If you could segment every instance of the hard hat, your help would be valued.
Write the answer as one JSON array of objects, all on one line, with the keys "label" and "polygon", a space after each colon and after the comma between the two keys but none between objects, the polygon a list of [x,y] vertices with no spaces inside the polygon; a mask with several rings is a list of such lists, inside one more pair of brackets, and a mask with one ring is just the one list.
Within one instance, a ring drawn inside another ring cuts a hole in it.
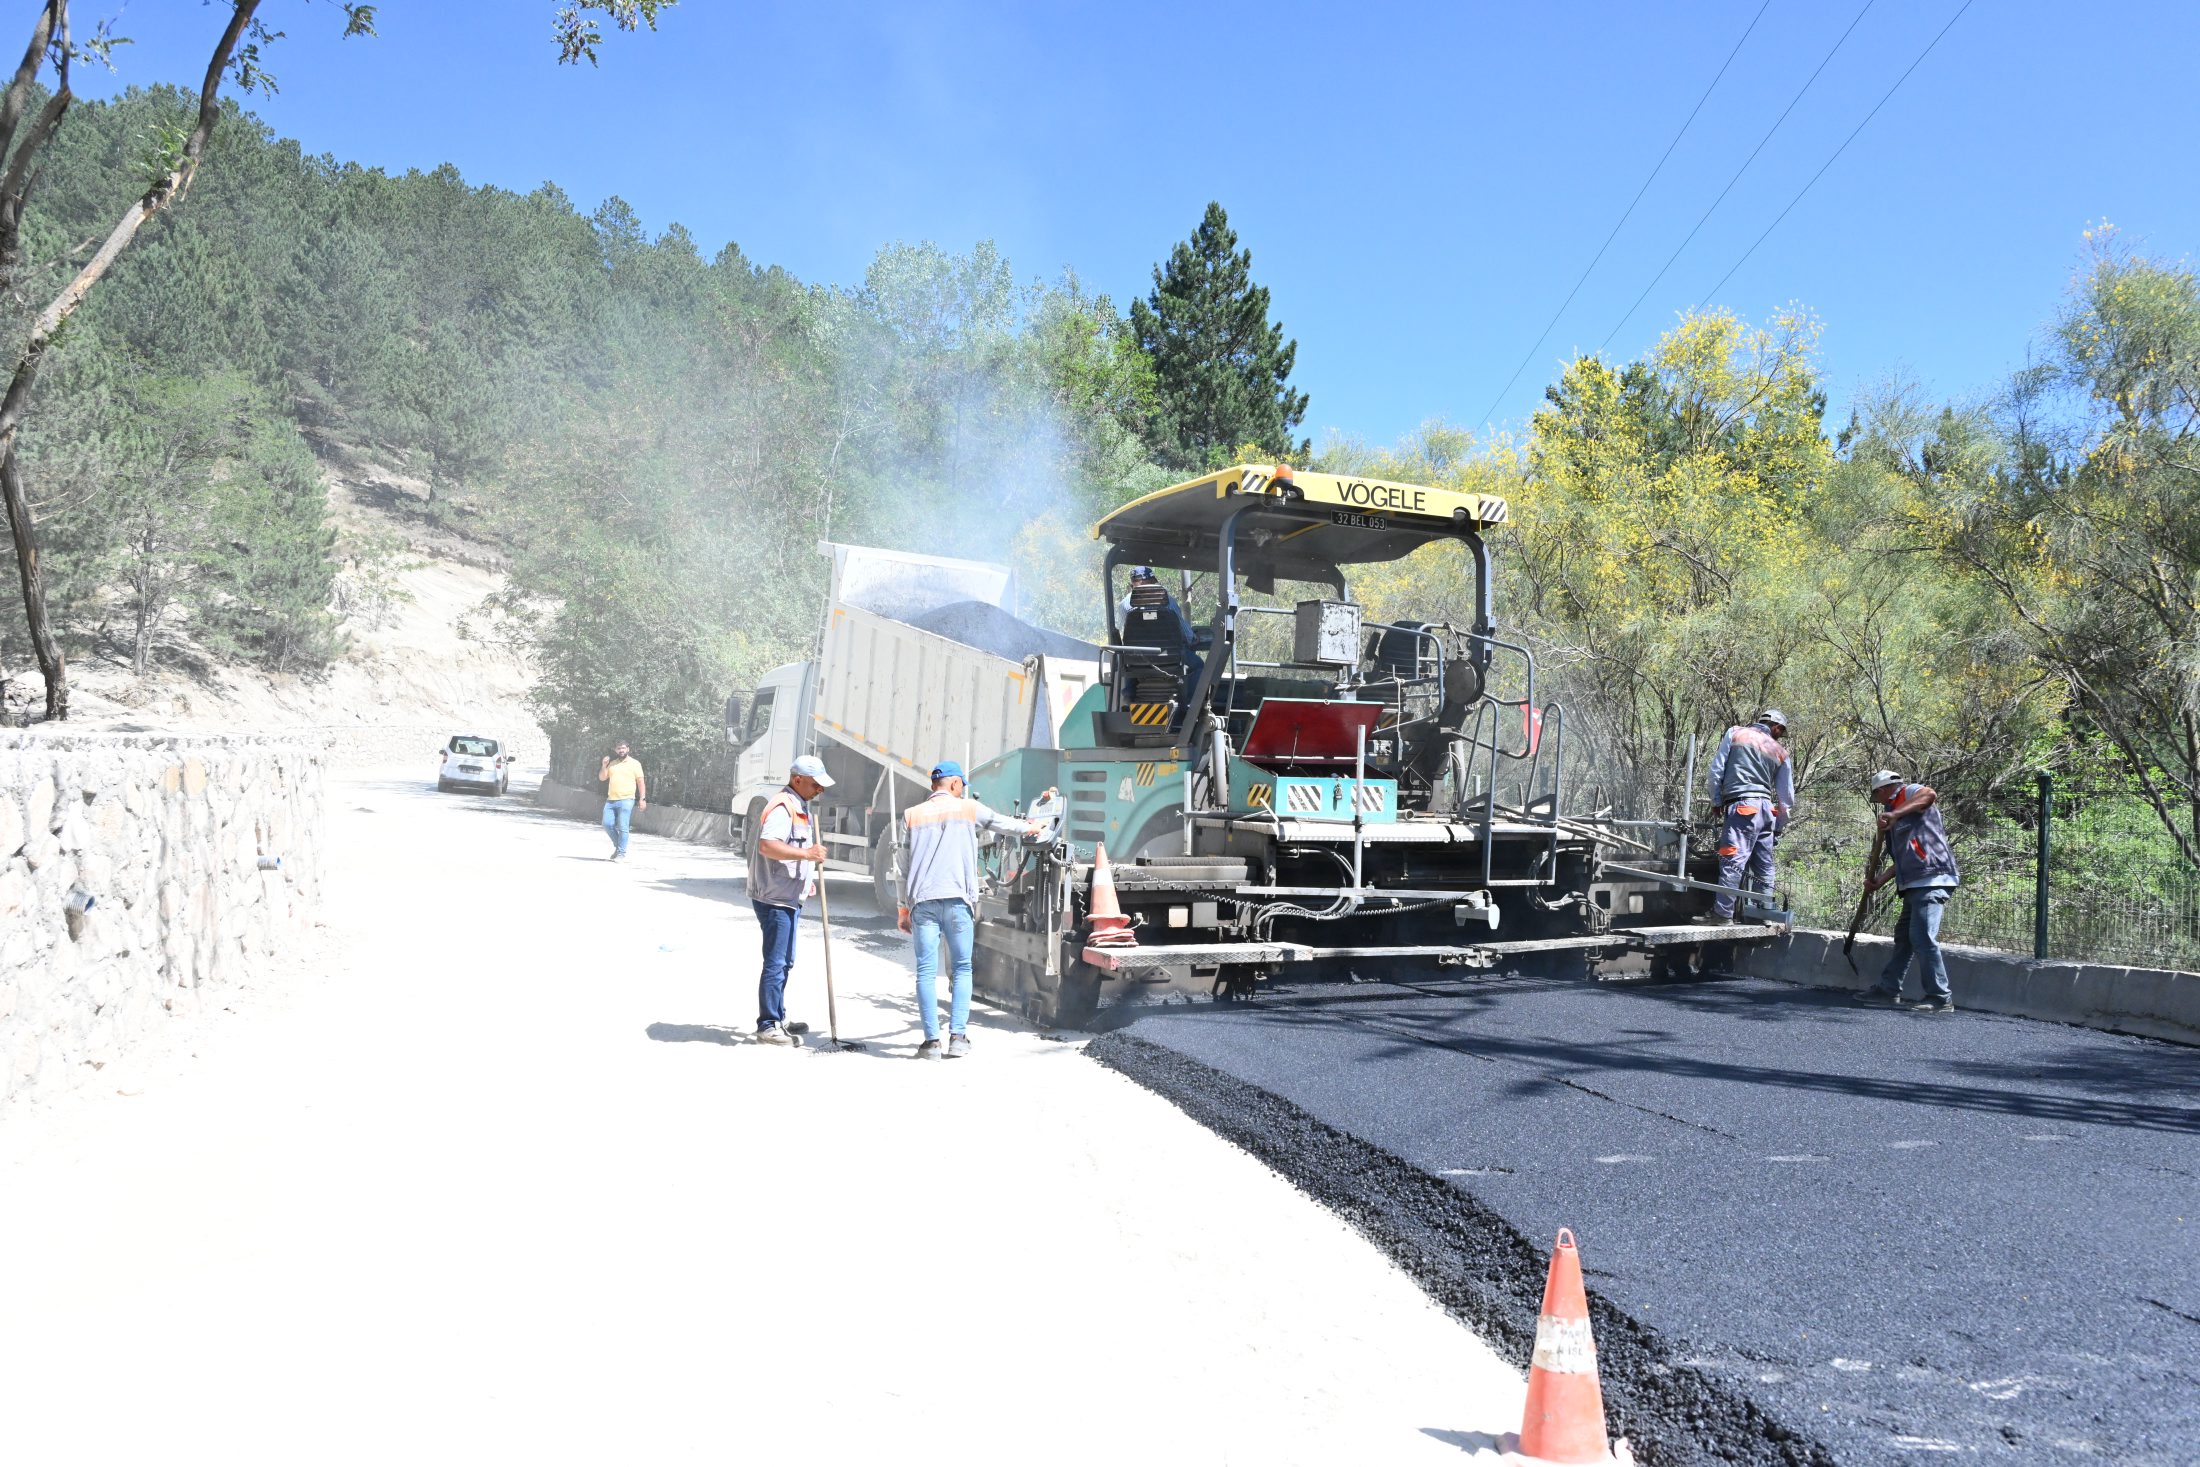
[{"label": "hard hat", "polygon": [[1903,775],[1889,769],[1883,769],[1871,775],[1869,789],[1874,793],[1883,788],[1904,783]]},{"label": "hard hat", "polygon": [[1788,720],[1784,712],[1776,708],[1766,708],[1758,717],[1756,721],[1763,724],[1775,725],[1783,729],[1788,728]]},{"label": "hard hat", "polygon": [[815,781],[821,788],[831,788],[834,782],[821,759],[813,755],[807,755],[795,759],[790,766],[790,780],[798,775]]}]

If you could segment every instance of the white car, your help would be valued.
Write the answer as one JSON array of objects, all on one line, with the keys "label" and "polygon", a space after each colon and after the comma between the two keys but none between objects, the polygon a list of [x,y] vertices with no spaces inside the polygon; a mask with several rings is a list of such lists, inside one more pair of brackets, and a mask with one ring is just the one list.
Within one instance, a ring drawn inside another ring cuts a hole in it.
[{"label": "white car", "polygon": [[473,789],[501,796],[507,789],[514,755],[499,738],[474,734],[459,734],[451,737],[440,753],[437,788],[444,793],[456,789]]}]

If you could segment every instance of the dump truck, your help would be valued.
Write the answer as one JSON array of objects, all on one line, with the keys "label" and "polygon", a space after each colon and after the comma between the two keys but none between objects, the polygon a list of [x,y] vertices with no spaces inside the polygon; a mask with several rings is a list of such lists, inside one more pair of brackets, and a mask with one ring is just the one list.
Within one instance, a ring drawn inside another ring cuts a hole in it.
[{"label": "dump truck", "polygon": [[893,831],[897,811],[929,794],[928,772],[936,760],[953,757],[971,768],[1009,752],[1053,748],[1071,711],[1099,681],[1099,648],[1019,619],[1014,572],[983,562],[826,542],[818,547],[831,568],[814,657],[774,669],[750,692],[729,698],[725,714],[728,741],[736,747],[733,842],[745,850],[767,799],[781,787],[795,756],[819,754],[836,783],[814,806],[830,869],[870,875],[881,907],[891,910],[896,873]]},{"label": "dump truck", "polygon": [[[1279,977],[1367,977],[1440,968],[1584,968],[1589,960],[1632,952],[1666,975],[1698,971],[1726,945],[1766,939],[1783,918],[1766,894],[1744,894],[1743,921],[1711,922],[1717,858],[1691,846],[1687,817],[1621,820],[1567,810],[1564,706],[1541,698],[1532,649],[1499,635],[1488,536],[1508,521],[1502,497],[1276,466],[1238,465],[1142,497],[1105,516],[1092,532],[1105,546],[1097,587],[1107,629],[1096,678],[1046,741],[1005,748],[971,767],[971,784],[988,803],[1048,820],[1044,838],[995,841],[986,851],[976,939],[979,990],[1045,1024],[1081,1024],[1105,1003],[1159,995],[1247,999]],[[1411,555],[1450,557],[1473,609],[1469,624],[1371,620],[1352,596],[1348,572]],[[1091,942],[1094,894],[1104,885],[1128,918],[1134,946]],[[1094,879],[1103,846],[1113,880]]]}]

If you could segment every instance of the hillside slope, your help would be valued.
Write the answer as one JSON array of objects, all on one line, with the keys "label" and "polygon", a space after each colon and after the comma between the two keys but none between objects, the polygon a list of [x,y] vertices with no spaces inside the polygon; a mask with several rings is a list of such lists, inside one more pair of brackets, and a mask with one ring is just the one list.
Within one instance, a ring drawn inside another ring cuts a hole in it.
[{"label": "hillside slope", "polygon": [[[485,598],[505,588],[501,559],[493,549],[454,536],[417,515],[418,485],[392,474],[338,461],[326,472],[331,520],[337,526],[348,595],[343,627],[350,646],[336,665],[307,677],[207,662],[186,642],[175,665],[157,669],[141,682],[132,675],[126,658],[89,652],[71,659],[72,727],[90,730],[258,731],[307,727],[330,731],[335,762],[350,767],[430,767],[434,750],[449,733],[464,730],[499,734],[532,763],[547,754],[547,740],[525,704],[532,678],[523,652],[468,633]],[[7,714],[15,723],[43,697],[34,669],[11,666]]]}]

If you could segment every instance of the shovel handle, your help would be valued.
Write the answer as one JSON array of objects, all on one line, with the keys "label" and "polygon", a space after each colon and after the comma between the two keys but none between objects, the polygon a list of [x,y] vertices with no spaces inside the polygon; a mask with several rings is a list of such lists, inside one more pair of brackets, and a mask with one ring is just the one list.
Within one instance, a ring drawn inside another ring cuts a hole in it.
[{"label": "shovel handle", "polygon": [[821,931],[824,950],[824,963],[828,1001],[828,1014],[830,1035],[836,1049],[839,1043],[837,1033],[837,1007],[834,988],[830,940],[829,904],[825,874],[821,863],[818,878]]}]

